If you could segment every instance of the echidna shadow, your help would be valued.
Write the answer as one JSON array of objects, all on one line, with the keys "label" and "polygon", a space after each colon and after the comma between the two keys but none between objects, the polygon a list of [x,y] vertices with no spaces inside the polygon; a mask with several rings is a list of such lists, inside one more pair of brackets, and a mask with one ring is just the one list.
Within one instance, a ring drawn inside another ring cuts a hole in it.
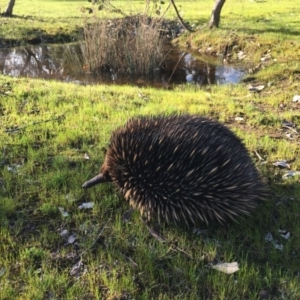
[{"label": "echidna shadow", "polygon": [[133,208],[139,209],[142,213],[147,211],[148,217],[157,216],[159,220],[176,223],[197,224],[212,221],[217,221],[223,224],[240,216],[248,214],[257,207],[258,203],[267,198],[268,190],[262,180],[241,140],[225,126],[213,120],[201,116],[184,114],[186,115],[154,116],[142,116],[131,119],[123,126],[113,132],[100,173],[83,184],[84,189],[105,182],[113,182]]}]

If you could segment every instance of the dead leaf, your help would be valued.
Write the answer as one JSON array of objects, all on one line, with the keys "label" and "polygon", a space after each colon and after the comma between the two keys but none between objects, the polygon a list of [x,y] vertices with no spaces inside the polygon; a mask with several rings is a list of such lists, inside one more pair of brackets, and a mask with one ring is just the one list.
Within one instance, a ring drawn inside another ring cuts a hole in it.
[{"label": "dead leaf", "polygon": [[87,203],[83,203],[77,207],[80,209],[89,209],[93,208],[94,204],[93,202],[85,202]]},{"label": "dead leaf", "polygon": [[68,235],[69,232],[68,229],[65,229],[60,232],[60,236],[64,237]]},{"label": "dead leaf", "polygon": [[281,177],[284,179],[286,179],[296,176],[300,176],[300,171],[291,171],[293,170],[289,171]]},{"label": "dead leaf", "polygon": [[74,276],[78,275],[81,270],[83,266],[82,260],[80,260],[74,265],[73,266],[70,272],[71,277],[72,276]]},{"label": "dead leaf", "polygon": [[255,86],[249,85],[248,88],[249,91],[252,92],[258,92],[262,91],[265,87],[264,85],[259,85]]},{"label": "dead leaf", "polygon": [[76,234],[71,234],[73,235],[69,236],[68,240],[68,244],[73,244],[75,242],[76,238]]},{"label": "dead leaf", "polygon": [[224,273],[229,274],[231,274],[237,272],[239,269],[238,264],[237,262],[234,262],[230,263],[220,263],[216,265],[212,266],[212,268]]},{"label": "dead leaf", "polygon": [[290,164],[288,164],[287,160],[279,160],[281,161],[274,162],[273,165],[281,168],[290,168]]},{"label": "dead leaf", "polygon": [[294,96],[292,101],[295,102],[300,102],[300,95],[296,95]]},{"label": "dead leaf", "polygon": [[69,216],[68,212],[65,211],[63,207],[58,207],[58,208],[61,213],[63,217],[68,217]]},{"label": "dead leaf", "polygon": [[265,238],[266,243],[267,242],[269,242],[273,241],[273,237],[271,233],[272,232],[268,232]]}]

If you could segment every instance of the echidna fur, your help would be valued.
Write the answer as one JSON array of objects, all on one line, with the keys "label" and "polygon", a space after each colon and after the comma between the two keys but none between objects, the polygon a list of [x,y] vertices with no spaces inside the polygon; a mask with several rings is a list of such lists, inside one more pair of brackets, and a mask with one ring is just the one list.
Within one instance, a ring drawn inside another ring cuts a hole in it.
[{"label": "echidna fur", "polygon": [[234,220],[239,216],[250,213],[257,206],[258,202],[265,199],[267,195],[267,188],[263,183],[245,147],[239,138],[225,126],[213,120],[201,116],[184,114],[186,115],[156,116],[143,116],[129,120],[124,126],[117,129],[112,134],[103,165],[100,170],[100,174],[84,183],[83,187],[87,188],[102,182],[113,182],[119,189],[131,206],[138,209],[142,212],[147,212],[148,216],[157,215],[159,219],[163,219],[168,222],[184,222],[189,225],[214,220],[224,223],[229,220]]}]

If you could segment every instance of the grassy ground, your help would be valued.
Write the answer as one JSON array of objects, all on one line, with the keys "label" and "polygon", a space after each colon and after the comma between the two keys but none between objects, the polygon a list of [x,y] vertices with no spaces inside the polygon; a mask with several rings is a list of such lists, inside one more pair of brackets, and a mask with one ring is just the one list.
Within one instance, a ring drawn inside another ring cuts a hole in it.
[{"label": "grassy ground", "polygon": [[[295,11],[300,1],[278,1],[269,7],[270,2],[236,1],[225,3],[222,29],[211,32],[206,29],[183,38],[178,42],[197,51],[211,47],[220,53],[227,44],[232,47],[232,60],[240,50],[244,52],[251,68],[256,69],[249,76],[252,84],[258,83],[266,86],[260,93],[249,93],[247,83],[230,86],[210,86],[203,88],[192,86],[182,86],[170,91],[142,88],[143,98],[136,87],[125,86],[83,86],[64,83],[0,76],[0,286],[0,299],[300,299],[300,199],[299,176],[284,180],[285,169],[273,166],[273,162],[283,159],[289,160],[291,170],[300,171],[299,148],[299,137],[295,132],[300,125],[300,104],[292,101],[294,95],[299,94],[299,65],[300,41],[298,32],[299,16]],[[161,243],[150,235],[136,212],[128,222],[124,224],[122,217],[129,207],[111,185],[107,184],[85,191],[80,187],[85,180],[96,174],[103,160],[103,149],[107,144],[112,130],[131,116],[155,113],[188,112],[211,116],[226,124],[243,139],[250,153],[271,190],[269,201],[261,206],[249,217],[224,227],[215,224],[197,234],[178,227],[164,226],[160,228],[167,242]],[[24,41],[33,28],[40,28],[53,34],[75,32],[82,21],[77,8],[89,2],[73,1],[43,1],[43,6],[27,5],[35,1],[16,2],[15,15],[31,15],[28,19],[17,19],[19,25],[14,27],[11,20],[3,18],[3,38],[7,40],[12,37],[10,32],[17,32]],[[183,5],[189,9],[184,15],[192,24],[199,18],[201,22],[209,16],[212,3],[201,1],[201,16],[187,12],[197,10],[198,1],[189,1]],[[216,263],[238,261],[241,270],[228,276],[211,268]],[[79,204],[94,202],[93,209],[78,209]],[[269,51],[273,58],[265,63],[259,62]],[[289,129],[282,125],[284,121],[294,122],[295,128]],[[264,240],[269,231],[275,240],[269,242]],[[279,229],[290,233],[290,239],[285,239]],[[64,7],[70,7],[69,17],[64,12]],[[50,8],[57,10],[54,20]],[[238,121],[235,117],[242,117],[245,121]],[[261,156],[261,162],[255,152]],[[85,159],[87,153],[91,159]],[[284,248],[276,249],[276,245]]]}]

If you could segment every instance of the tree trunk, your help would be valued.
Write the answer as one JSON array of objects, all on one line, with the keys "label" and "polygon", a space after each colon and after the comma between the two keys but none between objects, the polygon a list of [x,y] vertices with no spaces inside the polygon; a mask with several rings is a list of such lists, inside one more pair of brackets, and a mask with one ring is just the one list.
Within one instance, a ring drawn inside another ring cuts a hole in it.
[{"label": "tree trunk", "polygon": [[13,8],[15,4],[15,0],[9,0],[9,2],[5,11],[3,14],[3,16],[11,17],[12,16]]},{"label": "tree trunk", "polygon": [[216,0],[213,8],[211,18],[208,24],[211,30],[213,27],[217,27],[218,28],[220,21],[220,16],[222,8],[226,0]]}]

